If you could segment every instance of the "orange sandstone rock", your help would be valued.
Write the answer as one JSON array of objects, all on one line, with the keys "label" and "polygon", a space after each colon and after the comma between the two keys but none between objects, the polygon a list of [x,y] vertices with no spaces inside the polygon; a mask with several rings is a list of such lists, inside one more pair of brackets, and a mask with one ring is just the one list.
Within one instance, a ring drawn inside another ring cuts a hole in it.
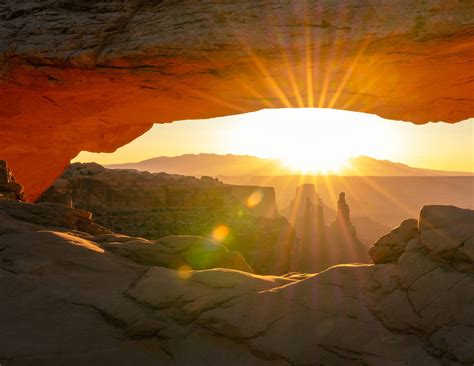
[{"label": "orange sandstone rock", "polygon": [[290,2],[279,0],[261,2],[239,1],[224,3],[212,0],[179,2],[157,1],[99,2],[55,1],[43,2],[30,0],[23,2],[11,2],[0,6],[0,158],[8,161],[19,182],[24,185],[28,200],[33,201],[59,176],[71,158],[81,151],[111,152],[142,134],[155,123],[220,116],[258,110],[263,108],[310,107],[336,108],[377,114],[386,118],[422,123],[430,121],[456,122],[472,116],[474,79],[474,39],[473,6],[471,2],[428,1],[423,3],[382,1],[350,1]]}]

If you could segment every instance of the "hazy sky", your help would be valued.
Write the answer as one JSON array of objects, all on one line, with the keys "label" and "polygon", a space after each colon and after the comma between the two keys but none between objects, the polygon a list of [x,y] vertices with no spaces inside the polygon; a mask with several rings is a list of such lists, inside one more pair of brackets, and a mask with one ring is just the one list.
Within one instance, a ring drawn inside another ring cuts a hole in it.
[{"label": "hazy sky", "polygon": [[181,121],[168,124],[155,125],[149,132],[111,154],[95,154],[83,152],[74,161],[95,161],[102,164],[132,162],[138,161],[158,156],[172,156],[190,153],[246,154],[280,159],[289,166],[316,170],[337,169],[347,158],[362,155],[366,155],[379,159],[386,159],[418,167],[447,170],[466,171],[474,172],[474,118],[453,125],[445,123],[430,123],[423,125],[387,120],[369,114],[327,109],[280,109],[278,110],[267,110],[239,115],[203,120]]}]

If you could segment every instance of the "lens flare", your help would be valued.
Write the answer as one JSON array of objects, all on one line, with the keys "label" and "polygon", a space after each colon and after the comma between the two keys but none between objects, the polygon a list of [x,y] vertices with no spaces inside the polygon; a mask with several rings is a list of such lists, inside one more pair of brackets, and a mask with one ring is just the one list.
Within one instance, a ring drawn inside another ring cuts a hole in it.
[{"label": "lens flare", "polygon": [[211,235],[212,239],[218,242],[221,242],[226,239],[229,233],[229,228],[225,225],[220,225],[215,228],[214,229]]},{"label": "lens flare", "polygon": [[183,265],[178,268],[178,275],[181,279],[185,280],[189,278],[190,278],[191,274],[192,268],[187,265]]},{"label": "lens flare", "polygon": [[263,194],[261,190],[258,190],[254,192],[247,198],[246,202],[246,206],[250,208],[252,208],[260,204],[263,198]]}]

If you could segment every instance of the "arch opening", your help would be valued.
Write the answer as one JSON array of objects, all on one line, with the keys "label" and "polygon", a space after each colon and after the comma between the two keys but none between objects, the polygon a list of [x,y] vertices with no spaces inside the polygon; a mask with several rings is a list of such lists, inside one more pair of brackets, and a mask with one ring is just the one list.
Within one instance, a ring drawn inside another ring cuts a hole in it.
[{"label": "arch opening", "polygon": [[[335,209],[339,191],[347,191],[352,200],[356,196],[355,212],[361,216],[381,217],[384,225],[391,227],[407,216],[415,216],[424,204],[454,204],[471,207],[474,203],[467,199],[474,171],[473,140],[474,124],[472,119],[455,124],[431,123],[420,125],[388,120],[370,114],[328,109],[288,109],[269,110],[212,119],[179,121],[168,124],[158,124],[139,138],[113,153],[81,153],[72,162],[96,162],[110,169],[133,169],[155,173],[165,173],[199,177],[212,176],[227,184],[267,186],[275,187],[276,207],[286,207],[300,184],[314,184],[324,190],[323,198]],[[377,204],[366,204],[374,196]]]},{"label": "arch opening", "polygon": [[[128,166],[124,163],[137,163],[160,156],[170,157],[187,154],[249,155],[275,161],[266,171],[254,171],[258,175],[382,175],[398,175],[394,172],[372,171],[369,167],[357,166],[357,157],[367,157],[376,160],[386,160],[424,169],[452,175],[471,174],[474,170],[474,158],[470,152],[473,146],[473,118],[452,125],[447,123],[410,124],[386,119],[371,114],[324,108],[287,108],[283,109],[264,109],[257,112],[208,119],[177,121],[170,124],[157,124],[139,138],[111,153],[97,153],[83,152],[71,161],[76,162],[93,161],[113,167]],[[205,167],[187,171],[170,165],[166,167],[170,173],[197,175],[225,175],[226,169],[207,171]],[[151,165],[144,166],[156,171]],[[248,167],[246,173],[253,171]]]}]

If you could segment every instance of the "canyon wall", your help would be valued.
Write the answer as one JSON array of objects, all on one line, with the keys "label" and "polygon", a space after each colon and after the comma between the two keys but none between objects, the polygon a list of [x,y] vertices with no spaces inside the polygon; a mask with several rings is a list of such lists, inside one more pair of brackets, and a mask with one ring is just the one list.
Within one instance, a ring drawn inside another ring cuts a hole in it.
[{"label": "canyon wall", "polygon": [[216,178],[205,176],[198,178],[182,175],[162,173],[153,173],[130,170],[107,169],[96,163],[73,163],[42,197],[42,201],[46,199],[72,206],[78,205],[91,210],[99,209],[114,210],[131,210],[156,209],[174,207],[189,208],[196,207],[233,210],[244,209],[246,214],[269,218],[278,215],[274,187],[266,187],[224,184]]},{"label": "canyon wall", "polygon": [[220,2],[215,0],[178,2],[141,0],[100,2],[8,0],[0,3],[0,157],[9,162],[19,182],[23,184],[29,201],[36,199],[62,172],[72,158],[81,151],[111,152],[147,131],[153,124],[185,119],[206,118],[252,111],[264,108],[303,107],[337,108],[377,114],[383,117],[420,123],[431,121],[457,122],[472,116],[474,75],[474,42],[473,3],[468,1],[358,1],[285,1],[281,0]]}]

